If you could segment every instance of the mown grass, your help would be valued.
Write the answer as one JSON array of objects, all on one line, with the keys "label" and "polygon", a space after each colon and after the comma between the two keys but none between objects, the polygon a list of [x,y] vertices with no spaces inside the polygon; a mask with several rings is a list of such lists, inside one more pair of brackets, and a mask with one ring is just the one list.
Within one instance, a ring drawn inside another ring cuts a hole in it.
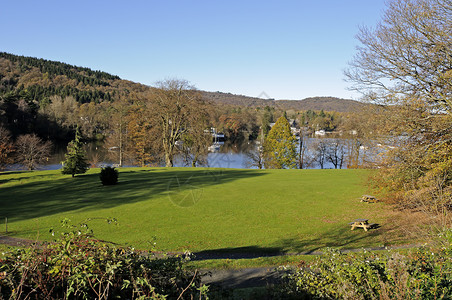
[{"label": "mown grass", "polygon": [[[356,199],[369,191],[365,184],[369,170],[255,170],[187,168],[130,168],[120,170],[118,186],[102,186],[98,176],[100,169],[92,169],[86,174],[72,178],[57,171],[11,172],[0,174],[0,220],[7,216],[9,235],[32,239],[52,240],[49,229],[58,227],[61,219],[70,218],[74,224],[92,218],[89,224],[98,238],[121,245],[127,245],[142,249],[156,249],[162,251],[179,251],[188,250],[205,255],[230,252],[265,253],[295,253],[318,250],[325,247],[356,248],[409,242],[394,228],[389,208],[380,203],[372,204],[361,203]],[[357,218],[367,218],[373,223],[380,223],[382,228],[366,232],[359,230],[351,231],[348,223]],[[108,224],[100,219],[110,217],[118,219],[118,225]]]}]

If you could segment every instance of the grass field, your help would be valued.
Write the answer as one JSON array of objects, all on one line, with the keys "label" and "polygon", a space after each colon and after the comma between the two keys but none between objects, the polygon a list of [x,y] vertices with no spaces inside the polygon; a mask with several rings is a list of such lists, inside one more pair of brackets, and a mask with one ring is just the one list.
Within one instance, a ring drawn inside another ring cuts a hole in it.
[{"label": "grass field", "polygon": [[[89,224],[98,238],[122,245],[127,245],[142,249],[149,249],[156,243],[156,249],[161,251],[226,252],[298,252],[315,250],[327,247],[354,248],[411,242],[405,239],[402,233],[394,229],[392,211],[382,203],[373,204],[361,203],[356,199],[369,192],[366,186],[366,178],[370,171],[366,170],[267,170],[180,168],[132,168],[120,170],[119,183],[115,186],[102,186],[98,177],[99,169],[92,169],[86,174],[72,178],[57,171],[13,172],[0,174],[0,220],[8,216],[8,228],[12,236],[34,239],[51,240],[49,228],[59,229],[60,219],[69,218],[75,224],[89,218],[94,218]],[[367,232],[360,229],[351,231],[348,223],[357,218],[367,218],[373,223],[382,224],[381,228]],[[116,218],[119,225],[111,225],[97,218]],[[0,224],[0,234],[4,230]]]}]

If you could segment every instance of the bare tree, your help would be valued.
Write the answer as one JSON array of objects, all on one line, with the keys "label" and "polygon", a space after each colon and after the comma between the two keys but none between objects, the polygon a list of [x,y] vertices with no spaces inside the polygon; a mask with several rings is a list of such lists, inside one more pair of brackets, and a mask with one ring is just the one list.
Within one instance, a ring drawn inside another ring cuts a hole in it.
[{"label": "bare tree", "polygon": [[346,71],[347,78],[354,84],[353,88],[362,92],[371,99],[383,101],[385,103],[413,103],[420,100],[434,107],[447,111],[452,110],[452,4],[450,0],[391,0],[381,22],[373,29],[362,27],[357,37],[361,45],[350,65],[350,69]]},{"label": "bare tree", "polygon": [[127,118],[131,109],[131,102],[125,99],[121,99],[112,104],[108,109],[108,113],[110,117],[109,128],[109,134],[106,140],[105,145],[109,151],[110,156],[114,159],[118,161],[119,166],[122,167],[125,159],[128,138],[127,123]]},{"label": "bare tree", "polygon": [[27,134],[19,136],[15,143],[16,147],[16,158],[17,162],[25,166],[29,170],[33,170],[41,163],[47,160],[51,153],[52,148],[52,144],[49,140],[45,142],[36,135],[34,134]]},{"label": "bare tree", "polygon": [[303,169],[311,167],[315,159],[310,151],[313,145],[312,144],[308,138],[308,136],[304,134],[304,130],[302,129],[301,128],[299,136],[298,153],[298,165],[299,169]]},{"label": "bare tree", "polygon": [[327,143],[325,140],[321,139],[314,145],[315,154],[314,158],[315,162],[319,165],[321,169],[324,169],[325,162],[326,158],[327,150]]},{"label": "bare tree", "polygon": [[260,129],[259,141],[256,141],[256,144],[251,146],[251,148],[244,152],[247,159],[246,158],[245,165],[248,168],[256,167],[261,170],[264,166],[265,155],[263,145],[264,145],[265,137],[265,124],[263,124]]},{"label": "bare tree", "polygon": [[328,143],[326,153],[326,160],[334,165],[335,169],[342,169],[342,167],[344,163],[345,158],[346,150],[345,144],[343,139],[333,139]]},{"label": "bare tree", "polygon": [[245,152],[245,154],[247,158],[246,163],[246,167],[250,168],[252,167],[256,167],[261,170],[264,166],[264,160],[265,156],[264,155],[263,146],[261,145],[256,145],[253,149],[249,149],[251,150]]}]

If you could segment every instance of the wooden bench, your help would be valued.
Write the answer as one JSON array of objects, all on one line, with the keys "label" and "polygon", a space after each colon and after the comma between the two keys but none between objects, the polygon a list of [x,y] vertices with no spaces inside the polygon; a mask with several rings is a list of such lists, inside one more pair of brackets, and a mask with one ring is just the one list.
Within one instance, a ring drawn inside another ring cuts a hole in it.
[{"label": "wooden bench", "polygon": [[379,201],[376,197],[368,195],[363,195],[360,199],[361,202],[374,203],[375,203]]},{"label": "wooden bench", "polygon": [[370,229],[376,226],[378,224],[373,223],[369,224],[368,221],[368,219],[357,219],[354,221],[349,223],[350,227],[351,225],[351,230],[353,230],[358,227],[359,228],[363,228],[365,231],[369,231],[367,230]]}]

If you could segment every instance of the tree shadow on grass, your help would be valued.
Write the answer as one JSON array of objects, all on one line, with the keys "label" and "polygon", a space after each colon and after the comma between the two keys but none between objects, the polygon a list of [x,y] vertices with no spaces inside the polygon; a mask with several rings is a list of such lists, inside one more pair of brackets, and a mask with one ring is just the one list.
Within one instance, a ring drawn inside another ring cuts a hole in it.
[{"label": "tree shadow on grass", "polygon": [[370,246],[373,237],[382,233],[376,230],[365,232],[351,231],[347,224],[342,224],[344,225],[319,236],[314,238],[303,239],[289,238],[279,240],[269,247],[255,246],[236,247],[216,249],[194,252],[194,260],[219,259],[246,259],[262,257],[267,257],[285,255],[316,255],[321,254],[321,250],[327,248],[335,248],[344,249],[361,248],[365,245]]},{"label": "tree shadow on grass", "polygon": [[261,176],[267,173],[248,170],[220,169],[190,169],[153,169],[142,171],[136,171],[132,170],[120,171],[118,184],[113,186],[102,186],[99,179],[99,174],[88,174],[80,175],[73,178],[69,177],[60,177],[48,180],[41,180],[4,187],[0,187],[0,217],[5,216],[11,221],[23,220],[78,210],[91,210],[109,208],[124,204],[154,199],[158,196],[168,195],[171,199],[171,195],[176,196],[184,192],[198,190],[211,186],[251,177]]},{"label": "tree shadow on grass", "polygon": [[0,171],[0,176],[3,175],[14,175],[24,173],[26,173],[30,171],[21,170],[19,171]]},{"label": "tree shadow on grass", "polygon": [[[36,173],[40,171],[13,171],[15,172],[0,173],[0,179],[0,184],[5,183],[15,183],[13,182],[21,183],[28,180],[32,178],[35,180],[39,180],[41,179],[48,178],[52,175],[46,174],[39,175]],[[20,173],[20,176],[14,177],[8,177],[10,178],[2,177],[1,175],[19,175]]]}]

